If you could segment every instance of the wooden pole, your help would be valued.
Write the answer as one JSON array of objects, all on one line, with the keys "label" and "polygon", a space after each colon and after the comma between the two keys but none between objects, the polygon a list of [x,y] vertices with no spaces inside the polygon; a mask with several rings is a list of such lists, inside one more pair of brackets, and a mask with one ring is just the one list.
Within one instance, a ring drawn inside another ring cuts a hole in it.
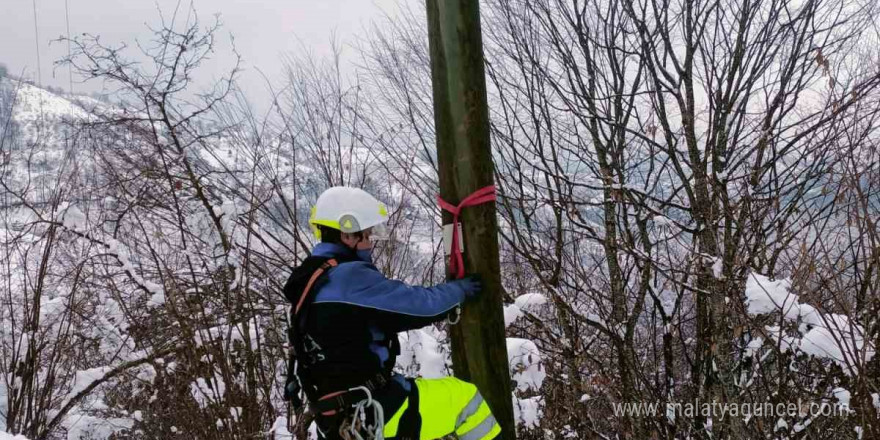
[{"label": "wooden pole", "polygon": [[[441,198],[455,205],[474,191],[494,183],[494,166],[492,158],[479,8],[478,0],[426,0],[430,47],[440,191]],[[515,439],[511,381],[508,363],[502,303],[496,208],[493,202],[463,209],[460,220],[463,225],[464,261],[466,272],[481,274],[484,288],[477,300],[464,306],[460,323],[451,329],[453,367],[455,376],[476,384],[503,430],[500,439]],[[444,225],[452,222],[451,213],[443,212]]]}]

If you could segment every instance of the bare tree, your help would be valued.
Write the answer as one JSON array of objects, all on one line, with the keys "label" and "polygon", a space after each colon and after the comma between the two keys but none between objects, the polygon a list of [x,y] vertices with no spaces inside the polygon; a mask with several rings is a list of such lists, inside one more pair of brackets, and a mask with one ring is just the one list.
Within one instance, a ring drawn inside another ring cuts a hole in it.
[{"label": "bare tree", "polygon": [[[531,316],[512,330],[533,339],[549,357],[543,416],[563,435],[573,431],[584,437],[623,432],[634,437],[751,436],[776,432],[778,427],[749,420],[670,416],[662,408],[654,418],[615,413],[613,405],[625,402],[729,402],[788,401],[801,395],[816,400],[827,399],[840,377],[829,361],[808,361],[827,385],[807,387],[803,377],[767,374],[765,384],[740,382],[743,375],[784,366],[791,358],[763,326],[785,316],[752,316],[743,290],[750,272],[791,279],[801,299],[819,293],[811,282],[809,295],[801,289],[805,254],[841,261],[817,246],[826,235],[809,229],[840,226],[838,205],[828,203],[829,184],[852,151],[861,151],[875,127],[878,68],[865,33],[874,25],[874,8],[840,1],[773,2],[534,1],[494,0],[484,12],[494,138],[504,220],[505,262],[511,296],[535,291],[549,295],[555,312],[552,318]],[[401,120],[419,130],[419,115],[431,113],[418,78],[425,67],[424,35],[405,20],[382,28],[368,49],[367,63],[386,97],[386,108],[399,110]],[[765,363],[757,367],[748,346],[764,340]],[[829,306],[820,313],[856,316],[855,310]],[[790,433],[803,431],[803,416],[786,421]],[[862,373],[872,350],[863,344],[865,358],[850,361]],[[813,420],[810,429],[843,428]],[[419,136],[429,154],[432,148],[429,136]],[[870,419],[872,406],[862,406],[859,413]],[[868,320],[859,320],[859,328],[871,328]]]}]

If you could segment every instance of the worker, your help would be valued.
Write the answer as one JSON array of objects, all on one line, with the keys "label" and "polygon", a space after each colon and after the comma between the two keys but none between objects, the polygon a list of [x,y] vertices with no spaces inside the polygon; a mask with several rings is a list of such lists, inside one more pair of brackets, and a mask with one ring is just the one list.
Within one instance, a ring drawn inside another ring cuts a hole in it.
[{"label": "worker", "polygon": [[426,288],[388,279],[372,263],[373,241],[388,239],[386,224],[388,213],[385,205],[364,190],[347,187],[332,187],[321,194],[311,213],[310,224],[319,240],[311,255],[296,268],[285,286],[284,294],[292,304],[289,320],[289,333],[296,363],[285,390],[286,398],[295,400],[301,387],[315,416],[320,439],[392,438],[397,439],[434,439],[454,434],[463,440],[485,440],[495,438],[501,429],[475,385],[450,377],[439,379],[408,378],[392,371],[401,348],[396,333],[420,328],[447,318],[467,300],[478,294],[482,287],[478,277],[472,276]]}]

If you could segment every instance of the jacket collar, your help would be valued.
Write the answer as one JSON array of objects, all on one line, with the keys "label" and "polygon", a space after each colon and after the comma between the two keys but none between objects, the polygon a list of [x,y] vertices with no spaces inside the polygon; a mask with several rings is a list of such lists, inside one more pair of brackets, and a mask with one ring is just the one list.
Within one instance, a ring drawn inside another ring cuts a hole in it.
[{"label": "jacket collar", "polygon": [[323,243],[323,242],[315,245],[312,252],[312,256],[329,258],[341,256],[351,258],[358,259],[357,255],[349,248],[343,245],[335,243]]}]

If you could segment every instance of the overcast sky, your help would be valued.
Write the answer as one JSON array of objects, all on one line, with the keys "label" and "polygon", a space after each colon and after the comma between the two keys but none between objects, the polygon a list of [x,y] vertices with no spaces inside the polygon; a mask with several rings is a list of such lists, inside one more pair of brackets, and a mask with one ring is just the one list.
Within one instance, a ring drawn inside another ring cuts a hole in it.
[{"label": "overcast sky", "polygon": [[[380,20],[385,13],[393,15],[398,0],[0,0],[0,61],[14,74],[24,73],[26,77],[37,79],[37,43],[39,48],[42,84],[69,89],[69,77],[66,68],[55,68],[52,63],[67,53],[66,45],[49,42],[66,34],[65,2],[68,6],[71,36],[86,32],[100,35],[103,41],[116,43],[136,39],[146,41],[150,34],[147,26],[159,23],[159,9],[169,18],[180,2],[180,14],[185,14],[191,1],[202,24],[209,24],[218,13],[223,26],[215,59],[201,71],[202,75],[219,75],[232,64],[228,35],[235,36],[235,46],[243,58],[245,71],[241,76],[242,87],[253,99],[262,100],[268,97],[264,81],[256,70],[257,67],[275,81],[281,76],[283,55],[309,50],[320,55],[329,54],[331,37],[335,33],[340,42],[350,44],[372,21]],[[101,90],[101,84],[78,84],[74,82],[73,87],[76,92]],[[35,35],[34,2],[36,6],[37,39]],[[344,51],[353,58],[353,49],[345,46]],[[208,82],[213,78],[200,77],[199,81]]]}]

